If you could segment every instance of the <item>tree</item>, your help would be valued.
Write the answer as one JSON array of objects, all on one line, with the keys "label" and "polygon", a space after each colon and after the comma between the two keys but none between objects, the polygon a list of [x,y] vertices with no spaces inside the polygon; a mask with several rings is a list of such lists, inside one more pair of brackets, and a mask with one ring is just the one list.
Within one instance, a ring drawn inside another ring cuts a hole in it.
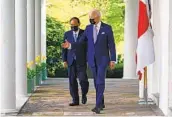
[{"label": "tree", "polygon": [[93,8],[99,9],[102,13],[103,14],[102,19],[105,22],[111,25],[113,29],[113,31],[115,35],[115,39],[116,43],[121,42],[119,41],[123,41],[124,35],[124,13],[125,5],[123,1],[124,0],[70,0],[71,2],[71,6],[73,7],[82,4],[86,5],[90,5]]}]

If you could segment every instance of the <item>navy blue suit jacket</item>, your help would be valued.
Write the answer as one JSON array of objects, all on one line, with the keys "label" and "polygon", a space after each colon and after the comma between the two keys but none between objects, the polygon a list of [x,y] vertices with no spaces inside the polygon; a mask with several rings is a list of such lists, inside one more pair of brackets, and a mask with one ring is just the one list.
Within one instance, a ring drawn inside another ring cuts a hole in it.
[{"label": "navy blue suit jacket", "polygon": [[[70,67],[71,64],[72,65],[75,55],[76,57],[76,64],[79,65],[86,65],[86,43],[82,43],[78,44],[77,48],[73,49],[63,49],[62,52],[62,57],[63,61],[66,61]],[[73,33],[74,32],[70,30],[70,31],[65,32],[64,37],[64,41],[66,40],[71,43],[72,43],[76,42],[74,40]],[[77,40],[78,43],[84,33],[84,30],[80,29],[79,32]]]},{"label": "navy blue suit jacket", "polygon": [[95,66],[95,62],[96,60],[96,64],[101,66],[104,67],[105,67],[110,64],[108,63],[111,61],[116,61],[116,50],[114,40],[113,32],[111,26],[102,22],[100,28],[97,38],[96,44],[95,42],[94,44],[93,33],[93,29],[94,25],[88,25],[86,28],[82,37],[79,41],[79,43],[72,43],[71,44],[71,50],[78,48],[78,47],[80,44],[80,43],[84,43],[87,42],[87,59],[89,66],[93,67]]}]

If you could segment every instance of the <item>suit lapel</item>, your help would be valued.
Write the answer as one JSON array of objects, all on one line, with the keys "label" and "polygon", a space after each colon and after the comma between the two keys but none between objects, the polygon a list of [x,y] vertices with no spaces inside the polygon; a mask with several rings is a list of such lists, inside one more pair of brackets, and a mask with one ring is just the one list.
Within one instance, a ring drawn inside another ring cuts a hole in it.
[{"label": "suit lapel", "polygon": [[78,35],[77,40],[78,42],[83,31],[80,29]]},{"label": "suit lapel", "polygon": [[73,31],[70,31],[70,35],[72,43],[73,42],[75,42],[73,34]]},{"label": "suit lapel", "polygon": [[93,31],[94,25],[91,25],[90,29],[91,28],[90,34],[91,32],[90,37],[91,35],[91,41],[93,44],[94,46],[94,42]]}]

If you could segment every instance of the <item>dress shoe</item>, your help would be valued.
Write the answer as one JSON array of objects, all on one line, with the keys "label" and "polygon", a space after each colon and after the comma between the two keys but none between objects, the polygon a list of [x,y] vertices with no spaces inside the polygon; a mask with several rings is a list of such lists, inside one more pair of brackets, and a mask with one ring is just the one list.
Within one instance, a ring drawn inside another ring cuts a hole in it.
[{"label": "dress shoe", "polygon": [[104,103],[100,108],[100,110],[103,110],[105,107]]},{"label": "dress shoe", "polygon": [[86,104],[87,100],[87,96],[82,96],[82,104]]},{"label": "dress shoe", "polygon": [[70,103],[69,106],[78,106],[80,104],[78,103]]},{"label": "dress shoe", "polygon": [[102,109],[98,108],[96,108],[96,107],[92,109],[92,112],[95,112],[96,114],[100,114],[100,110]]},{"label": "dress shoe", "polygon": [[103,104],[102,108],[105,108],[105,105]]}]

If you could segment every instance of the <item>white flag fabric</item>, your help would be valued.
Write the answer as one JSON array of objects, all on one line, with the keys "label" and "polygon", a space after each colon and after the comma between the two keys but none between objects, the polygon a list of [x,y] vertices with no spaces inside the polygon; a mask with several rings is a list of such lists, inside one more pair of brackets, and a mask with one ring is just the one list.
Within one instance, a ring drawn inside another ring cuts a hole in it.
[{"label": "white flag fabric", "polygon": [[142,73],[144,73],[144,68],[151,64],[155,61],[155,57],[153,41],[153,31],[150,22],[150,13],[148,4],[148,0],[139,0],[139,10],[138,27],[138,40],[136,52],[136,60],[137,66],[136,71],[138,76],[139,74],[139,78],[141,81]]}]

